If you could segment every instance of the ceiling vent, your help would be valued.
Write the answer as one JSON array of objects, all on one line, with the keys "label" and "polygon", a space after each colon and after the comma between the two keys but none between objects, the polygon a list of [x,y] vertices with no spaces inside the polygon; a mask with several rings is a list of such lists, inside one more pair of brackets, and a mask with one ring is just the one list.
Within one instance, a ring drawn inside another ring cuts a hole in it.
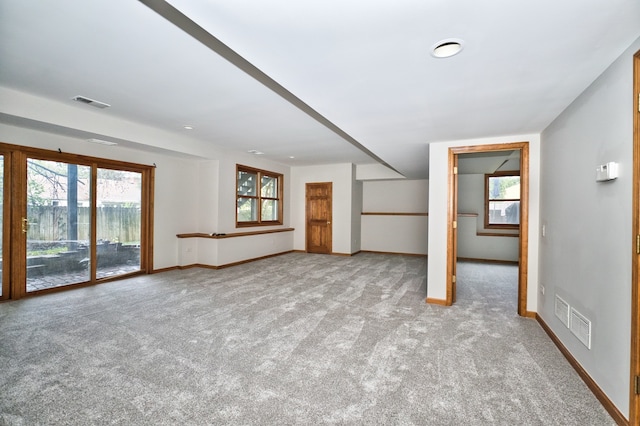
[{"label": "ceiling vent", "polygon": [[103,109],[111,106],[109,104],[92,99],[82,96],[79,95],[74,97],[73,96],[72,100],[86,104],[93,106],[97,108]]},{"label": "ceiling vent", "polygon": [[112,146],[117,144],[116,142],[108,141],[95,138],[89,138],[91,139],[87,139],[87,142],[99,144]]}]

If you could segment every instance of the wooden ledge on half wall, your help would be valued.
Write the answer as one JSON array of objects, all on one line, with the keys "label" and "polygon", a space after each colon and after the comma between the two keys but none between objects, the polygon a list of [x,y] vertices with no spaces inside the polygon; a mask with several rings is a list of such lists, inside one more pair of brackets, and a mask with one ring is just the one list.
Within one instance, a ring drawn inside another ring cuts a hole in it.
[{"label": "wooden ledge on half wall", "polygon": [[476,234],[477,236],[492,237],[513,237],[518,238],[520,237],[519,233],[507,233],[487,232],[477,232]]},{"label": "wooden ledge on half wall", "polygon": [[293,228],[277,228],[279,229],[264,230],[250,231],[244,232],[222,233],[213,233],[209,234],[205,233],[192,233],[176,234],[177,238],[197,238],[220,239],[257,235],[276,233],[285,232],[290,232],[296,230]]},{"label": "wooden ledge on half wall", "polygon": [[[428,212],[361,212],[361,215],[364,216],[370,215],[371,216],[428,216]],[[457,216],[462,217],[478,217],[478,213],[472,213],[458,212]]]}]

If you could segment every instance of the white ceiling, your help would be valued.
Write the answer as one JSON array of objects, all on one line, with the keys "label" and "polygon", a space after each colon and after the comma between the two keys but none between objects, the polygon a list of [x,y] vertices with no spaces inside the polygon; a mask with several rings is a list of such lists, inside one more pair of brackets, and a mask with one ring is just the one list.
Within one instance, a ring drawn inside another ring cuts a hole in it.
[{"label": "white ceiling", "polygon": [[[264,152],[264,157],[292,166],[344,162],[360,164],[383,162],[410,178],[427,178],[429,142],[540,132],[640,35],[640,0],[539,0],[535,1],[475,0],[397,0],[393,1],[333,0],[233,0],[173,0],[169,2],[150,0],[0,0],[0,86],[55,101],[70,107],[157,128],[220,149],[245,152],[252,149]],[[25,126],[75,130],[73,125],[31,120],[27,110],[22,117],[0,98],[0,121]],[[437,60],[428,53],[437,41],[449,38],[463,39],[465,48],[458,56]],[[171,5],[206,30],[199,42],[183,30],[198,31],[197,26],[185,19],[178,27],[143,3],[160,8],[178,20]],[[69,100],[78,94],[113,105],[101,111]],[[112,136],[98,131],[91,136]],[[194,130],[182,129],[188,123]]]}]

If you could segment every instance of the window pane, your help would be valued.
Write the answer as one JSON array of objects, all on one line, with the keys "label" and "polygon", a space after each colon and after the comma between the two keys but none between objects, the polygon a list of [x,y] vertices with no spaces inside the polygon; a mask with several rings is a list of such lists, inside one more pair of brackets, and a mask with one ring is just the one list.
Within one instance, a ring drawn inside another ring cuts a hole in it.
[{"label": "window pane", "polygon": [[520,201],[491,201],[489,204],[489,224],[513,224],[518,225],[520,216]]},{"label": "window pane", "polygon": [[236,191],[237,195],[236,212],[236,226],[239,227],[281,224],[282,220],[281,215],[278,210],[282,208],[281,189],[283,180],[283,176],[277,173],[256,169],[246,166],[237,165],[237,178],[236,182],[237,186]]},{"label": "window pane", "polygon": [[238,171],[237,194],[247,196],[257,196],[256,186],[257,188],[257,173],[248,172],[244,171]]},{"label": "window pane", "polygon": [[83,282],[90,281],[90,207],[90,167],[53,161],[27,159],[27,224],[28,228],[27,233],[27,291],[29,292]]},{"label": "window pane", "polygon": [[278,221],[278,200],[262,200],[261,221]]},{"label": "window pane", "polygon": [[489,199],[491,200],[512,199],[510,200],[520,199],[520,176],[500,176],[498,177],[489,177]]},{"label": "window pane", "polygon": [[261,179],[261,196],[267,198],[277,198],[278,194],[278,180],[276,177],[272,177],[263,175]]},{"label": "window pane", "polygon": [[237,203],[237,222],[253,222],[257,221],[257,199],[253,198],[249,198],[239,197]]},{"label": "window pane", "polygon": [[98,168],[97,173],[97,215],[96,219],[97,241],[97,259],[96,278],[102,278],[115,276],[140,270],[141,199],[142,173]]}]

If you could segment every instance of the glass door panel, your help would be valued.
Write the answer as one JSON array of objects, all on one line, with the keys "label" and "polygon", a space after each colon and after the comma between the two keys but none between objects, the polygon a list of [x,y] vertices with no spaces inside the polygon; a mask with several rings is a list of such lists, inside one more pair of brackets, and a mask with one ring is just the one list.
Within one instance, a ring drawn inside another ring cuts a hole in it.
[{"label": "glass door panel", "polygon": [[97,240],[96,249],[96,278],[101,279],[138,271],[141,269],[140,250],[142,215],[141,207],[142,195],[142,173],[136,172],[98,168],[96,186],[96,236]]},{"label": "glass door panel", "polygon": [[90,229],[90,219],[91,167],[54,161],[27,158],[27,218],[23,220],[23,229],[27,231],[27,247],[26,260],[27,292],[35,291],[77,283],[90,281],[90,248],[91,244]]}]

